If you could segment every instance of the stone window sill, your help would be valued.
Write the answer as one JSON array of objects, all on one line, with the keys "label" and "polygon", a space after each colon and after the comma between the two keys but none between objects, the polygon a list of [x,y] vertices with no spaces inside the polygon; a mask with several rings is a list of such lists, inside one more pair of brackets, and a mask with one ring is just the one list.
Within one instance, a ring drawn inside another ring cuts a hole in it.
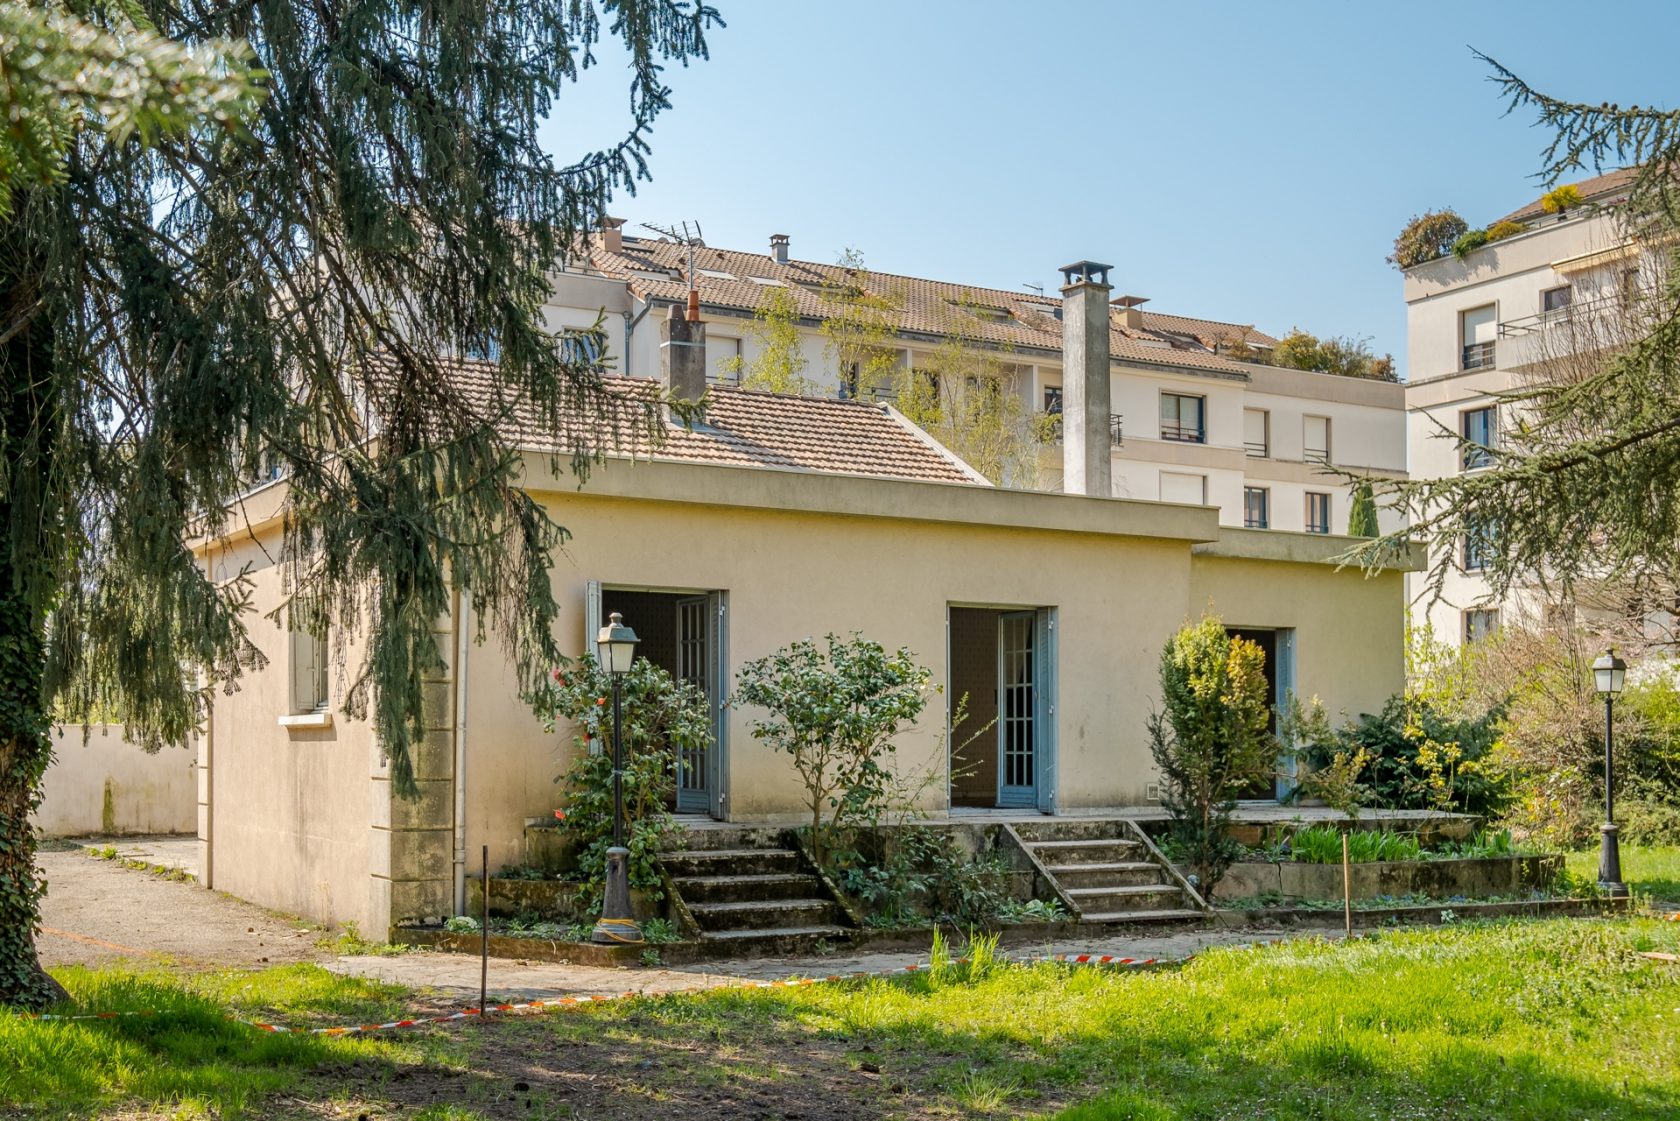
[{"label": "stone window sill", "polygon": [[321,729],[333,727],[333,720],[331,711],[324,711],[311,713],[287,715],[279,716],[278,725],[289,730],[304,729]]}]

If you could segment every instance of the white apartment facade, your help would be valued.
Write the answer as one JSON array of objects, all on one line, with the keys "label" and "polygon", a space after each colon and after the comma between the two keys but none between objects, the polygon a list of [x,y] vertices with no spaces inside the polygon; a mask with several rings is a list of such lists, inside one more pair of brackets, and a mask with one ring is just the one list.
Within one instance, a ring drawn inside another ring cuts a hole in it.
[{"label": "white apartment facade", "polygon": [[[1351,504],[1349,488],[1327,465],[1383,477],[1401,476],[1407,460],[1403,385],[1280,368],[1241,359],[1244,354],[1267,351],[1277,340],[1248,326],[1146,312],[1137,297],[1121,296],[1111,303],[1112,496],[1216,506],[1222,525],[1332,535],[1346,534]],[[591,326],[603,315],[612,369],[631,376],[655,377],[660,369],[661,324],[671,305],[685,303],[691,275],[705,321],[708,370],[713,380],[726,380],[738,364],[750,367],[760,353],[752,319],[768,288],[783,287],[796,297],[803,375],[829,396],[844,393],[838,361],[821,332],[824,288],[851,283],[860,273],[792,258],[786,235],[775,235],[766,253],[751,253],[630,236],[614,225],[556,273],[548,320],[553,328]],[[1014,368],[1014,387],[1027,413],[1060,412],[1063,383],[1061,302],[1055,295],[995,290],[871,272],[862,275],[872,291],[889,292],[902,304],[895,317],[897,362],[914,370],[928,363],[954,322],[967,339],[997,348],[998,358]],[[1061,452],[1050,445],[1034,487],[1061,490]],[[1396,528],[1399,520],[1384,514],[1382,529]]]},{"label": "white apartment facade", "polygon": [[[1617,214],[1632,174],[1621,170],[1578,184],[1584,203],[1561,214],[1547,214],[1537,201],[1506,217],[1527,228],[1460,257],[1448,256],[1404,270],[1410,369],[1405,387],[1408,474],[1414,478],[1441,478],[1482,469],[1490,456],[1480,446],[1496,450],[1513,423],[1512,406],[1500,396],[1523,386],[1540,365],[1580,349],[1583,340],[1605,340],[1640,294],[1651,289],[1658,261],[1631,241]],[[1492,596],[1477,542],[1460,540],[1453,548],[1438,600],[1429,595],[1427,571],[1408,574],[1408,593],[1417,616],[1428,623],[1437,639],[1455,644],[1472,641],[1508,622],[1543,620],[1548,608],[1536,591],[1520,591],[1498,601]]]}]

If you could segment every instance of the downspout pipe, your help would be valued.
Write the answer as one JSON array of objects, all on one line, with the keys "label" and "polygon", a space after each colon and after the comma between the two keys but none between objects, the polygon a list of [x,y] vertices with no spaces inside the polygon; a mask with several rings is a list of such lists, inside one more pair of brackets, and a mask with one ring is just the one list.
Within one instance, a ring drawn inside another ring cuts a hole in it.
[{"label": "downspout pipe", "polygon": [[453,864],[454,914],[463,916],[467,909],[466,884],[466,779],[467,673],[469,642],[466,615],[467,601],[458,588],[454,594],[454,612],[456,645],[454,661],[455,709],[453,778],[454,782]]},{"label": "downspout pipe", "polygon": [[[644,302],[641,310],[632,317],[629,311],[622,313],[624,318],[624,341],[623,345],[624,357],[623,366],[621,373],[627,376],[631,374],[631,347],[635,328],[651,309],[652,301]],[[636,301],[635,295],[631,293],[631,302],[632,308]]]}]

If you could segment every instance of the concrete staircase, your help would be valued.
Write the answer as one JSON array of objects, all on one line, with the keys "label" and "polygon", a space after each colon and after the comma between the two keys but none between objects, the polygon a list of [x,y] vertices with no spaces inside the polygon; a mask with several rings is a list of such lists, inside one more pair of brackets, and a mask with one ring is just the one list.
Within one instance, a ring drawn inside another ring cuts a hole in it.
[{"label": "concrete staircase", "polygon": [[[692,832],[685,836],[685,849],[660,854],[678,904],[698,930],[701,942],[730,957],[808,953],[819,943],[849,942],[851,932],[845,914],[818,877],[805,869],[799,852],[780,845],[776,839],[750,834],[703,834]],[[732,847],[703,847],[709,842]]]},{"label": "concrete staircase", "polygon": [[1124,820],[1088,820],[1062,818],[1012,824],[1018,841],[1081,923],[1162,923],[1200,921],[1208,917],[1201,901],[1173,874],[1132,823]]}]

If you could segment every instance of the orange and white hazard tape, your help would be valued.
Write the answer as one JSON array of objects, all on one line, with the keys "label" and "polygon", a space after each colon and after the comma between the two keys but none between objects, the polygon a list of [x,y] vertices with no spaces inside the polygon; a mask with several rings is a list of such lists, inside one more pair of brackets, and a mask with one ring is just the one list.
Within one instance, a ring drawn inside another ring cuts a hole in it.
[{"label": "orange and white hazard tape", "polygon": [[[380,1023],[321,1027],[294,1027],[227,1017],[233,1021],[269,1033],[339,1036],[421,1027],[459,1021],[482,1020],[493,1014],[513,1014],[571,1008],[632,999],[648,999],[683,996],[730,989],[764,989],[801,988],[815,985],[884,976],[934,972],[932,963],[914,963],[882,970],[780,980],[743,979],[728,984],[643,992],[570,996],[489,1005],[432,1016],[412,1017]],[[1176,959],[1136,958],[1086,953],[1045,955],[1024,959],[1019,964],[1051,963],[1136,968],[1184,964],[1189,957]],[[152,1010],[65,1015],[33,1014],[30,1019],[56,1022],[106,1020],[129,1017],[154,1017],[161,1014]],[[957,958],[951,964],[967,964],[968,958]]]}]

